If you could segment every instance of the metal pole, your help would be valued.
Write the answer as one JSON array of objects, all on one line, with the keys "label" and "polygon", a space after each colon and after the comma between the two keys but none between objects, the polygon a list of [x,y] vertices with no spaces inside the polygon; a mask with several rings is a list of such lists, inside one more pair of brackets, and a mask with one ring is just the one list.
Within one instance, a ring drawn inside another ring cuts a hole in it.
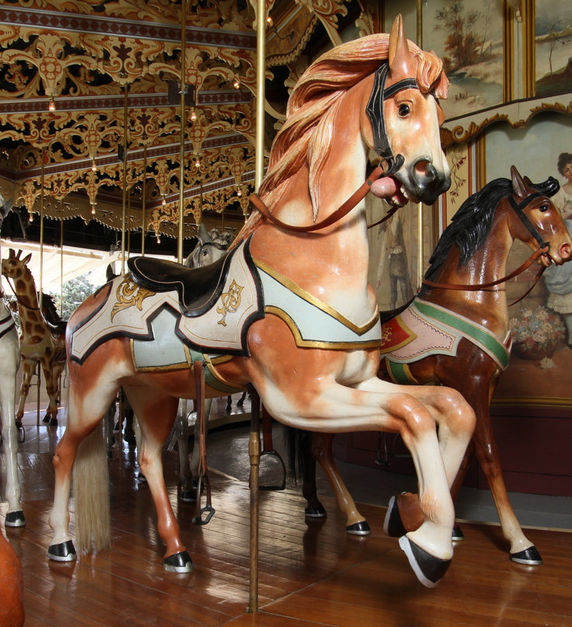
[{"label": "metal pole", "polygon": [[125,244],[126,222],[126,205],[127,183],[127,155],[128,133],[128,94],[127,87],[125,84],[124,89],[124,118],[123,141],[123,161],[122,184],[123,188],[122,193],[122,219],[121,242],[121,274],[125,274]]},{"label": "metal pole", "polygon": [[44,217],[45,172],[45,148],[43,148],[41,158],[41,184],[40,207],[40,260],[38,289],[38,293],[40,296],[40,307],[41,305],[41,298],[43,283],[43,249],[44,229],[44,225],[43,221]]},{"label": "metal pole", "polygon": [[178,238],[177,260],[179,264],[183,262],[184,222],[184,172],[185,174],[184,160],[185,150],[184,152],[186,118],[185,101],[185,64],[186,42],[186,0],[182,0],[181,9],[181,69],[180,92],[180,118],[181,122],[180,133],[180,180]]},{"label": "metal pole", "polygon": [[257,65],[256,116],[256,144],[255,167],[255,191],[258,191],[263,179],[264,171],[264,128],[265,112],[264,108],[265,100],[265,37],[266,21],[265,17],[266,11],[264,0],[257,0]]},{"label": "metal pole", "polygon": [[250,481],[250,570],[249,593],[249,604],[247,611],[255,614],[258,610],[258,571],[259,537],[259,483],[260,445],[260,399],[255,389],[250,385],[251,403],[251,423],[249,439]]},{"label": "metal pole", "polygon": [[145,246],[146,224],[146,182],[147,160],[147,149],[145,145],[144,150],[144,162],[143,171],[142,194],[142,223],[141,230],[142,228],[141,239],[141,255],[144,256],[145,252]]}]

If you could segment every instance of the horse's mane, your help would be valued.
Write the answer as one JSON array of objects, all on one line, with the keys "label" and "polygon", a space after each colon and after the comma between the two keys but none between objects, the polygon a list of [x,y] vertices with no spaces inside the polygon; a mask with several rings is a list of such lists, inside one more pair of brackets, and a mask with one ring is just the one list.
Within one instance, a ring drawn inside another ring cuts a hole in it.
[{"label": "horse's mane", "polygon": [[[339,112],[341,97],[352,87],[376,71],[382,62],[388,60],[389,44],[389,35],[382,32],[347,42],[326,52],[307,68],[297,83],[288,101],[286,121],[277,134],[272,146],[267,172],[258,194],[270,208],[283,194],[289,179],[306,161],[309,168],[309,183],[315,220],[317,216],[319,180],[321,170],[328,156],[334,121]],[[441,59],[431,52],[423,51],[415,43],[408,41],[409,52],[418,59],[417,82],[422,93],[434,90],[437,97],[447,97],[448,81],[443,71]],[[259,212],[254,212],[235,241],[243,240],[252,232],[260,217]]]},{"label": "horse's mane", "polygon": [[[456,244],[460,250],[458,267],[465,265],[476,251],[481,248],[491,228],[496,209],[501,200],[514,192],[511,180],[504,178],[498,178],[488,183],[479,191],[471,195],[462,205],[453,217],[451,223],[443,232],[429,261],[429,267],[424,276],[425,279],[434,280],[436,274],[445,261],[452,246]],[[549,177],[545,182],[531,185],[537,190],[551,198],[559,189],[559,184],[553,177]]]},{"label": "horse's mane", "polygon": [[42,292],[40,296],[40,305],[41,311],[43,315],[47,322],[55,326],[59,325],[63,322],[58,312],[52,295]]}]

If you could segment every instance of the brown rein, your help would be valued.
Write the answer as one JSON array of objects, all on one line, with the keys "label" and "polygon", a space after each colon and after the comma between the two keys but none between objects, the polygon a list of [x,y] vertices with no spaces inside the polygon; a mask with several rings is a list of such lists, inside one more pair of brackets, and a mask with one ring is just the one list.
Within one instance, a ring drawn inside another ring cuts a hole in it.
[{"label": "brown rein", "polygon": [[[250,200],[255,207],[263,216],[273,223],[282,228],[297,232],[312,232],[327,227],[343,218],[365,197],[374,181],[378,179],[385,172],[379,164],[371,173],[363,184],[333,213],[323,220],[312,225],[303,225],[297,226],[286,223],[273,215],[258,195],[254,193],[250,196]],[[390,217],[395,209],[382,219],[382,221]]]},{"label": "brown rein", "polygon": [[[522,273],[531,266],[533,262],[537,260],[542,254],[549,252],[549,246],[545,246],[533,252],[527,260],[516,269],[507,275],[499,279],[487,283],[475,284],[464,284],[442,283],[435,282],[427,279],[422,279],[422,284],[431,287],[445,289],[471,291],[475,291],[487,289],[506,282]],[[543,265],[537,274],[531,287],[519,298],[508,306],[516,304],[530,293],[537,283],[545,269]]]},{"label": "brown rein", "polygon": [[41,313],[41,308],[26,304],[26,303],[22,301],[20,297],[18,295],[12,281],[11,281],[10,277],[6,277],[7,280],[13,292],[15,297],[18,304],[27,309],[33,311],[40,311]]}]

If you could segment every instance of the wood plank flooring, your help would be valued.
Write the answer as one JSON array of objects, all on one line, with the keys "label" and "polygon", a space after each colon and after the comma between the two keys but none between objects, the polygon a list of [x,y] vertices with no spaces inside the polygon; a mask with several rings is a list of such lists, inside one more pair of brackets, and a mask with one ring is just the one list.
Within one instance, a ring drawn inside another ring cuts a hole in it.
[{"label": "wood plank flooring", "polygon": [[[190,524],[195,508],[177,501],[175,454],[165,453],[166,474],[171,497],[195,570],[190,576],[165,573],[162,567],[162,544],[156,532],[154,509],[146,484],[136,482],[134,454],[126,449],[114,451],[111,467],[112,548],[95,555],[82,555],[75,564],[60,564],[48,561],[46,551],[52,535],[47,521],[54,487],[50,456],[61,429],[36,428],[35,424],[27,427],[27,441],[20,447],[19,464],[24,480],[25,528],[4,530],[23,564],[26,625],[87,625],[234,625],[258,625],[268,627],[353,626],[530,625],[572,625],[572,588],[568,582],[572,568],[572,534],[532,529],[527,534],[540,550],[546,564],[533,568],[510,563],[498,526],[463,525],[466,540],[457,545],[451,569],[436,589],[428,590],[417,583],[395,539],[383,535],[384,507],[361,505],[374,533],[365,539],[346,535],[344,521],[330,495],[322,497],[329,514],[325,521],[308,523],[304,520],[304,501],[298,489],[261,493],[259,614],[247,614],[249,579],[249,485],[216,471],[211,474],[215,515],[206,527]],[[7,508],[4,502],[0,507],[2,522]]]}]

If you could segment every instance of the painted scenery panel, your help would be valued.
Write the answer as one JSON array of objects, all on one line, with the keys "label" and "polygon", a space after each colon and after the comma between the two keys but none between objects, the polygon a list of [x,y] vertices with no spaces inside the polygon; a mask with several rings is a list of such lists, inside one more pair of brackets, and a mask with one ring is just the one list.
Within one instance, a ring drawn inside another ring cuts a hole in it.
[{"label": "painted scenery panel", "polygon": [[536,2],[535,11],[535,38],[536,96],[545,96],[572,91],[572,3],[559,0],[542,0]]},{"label": "painted scenery panel", "polygon": [[[508,308],[513,342],[510,365],[500,378],[494,399],[496,403],[515,404],[527,403],[532,400],[550,404],[572,404],[570,377],[572,370],[572,261],[561,266],[553,266],[547,269],[529,294],[519,302]],[[559,181],[560,189],[552,200],[566,220],[568,230],[572,233],[572,117],[555,114],[538,115],[524,128],[512,128],[507,125],[499,125],[490,130],[486,137],[486,180],[510,176],[510,166],[514,163],[523,176],[527,175],[534,183],[543,182],[551,175]],[[534,265],[506,285],[508,303],[518,300],[533,284],[539,267]],[[507,273],[517,268],[531,255],[532,250],[520,242],[516,242],[512,247],[507,266]]]},{"label": "painted scenery panel", "polygon": [[448,119],[502,103],[504,70],[503,51],[503,22],[502,3],[497,0],[482,0],[477,3],[466,0],[438,0],[423,4],[423,48],[434,50],[444,61],[446,71],[450,81],[449,98],[441,103]]}]

